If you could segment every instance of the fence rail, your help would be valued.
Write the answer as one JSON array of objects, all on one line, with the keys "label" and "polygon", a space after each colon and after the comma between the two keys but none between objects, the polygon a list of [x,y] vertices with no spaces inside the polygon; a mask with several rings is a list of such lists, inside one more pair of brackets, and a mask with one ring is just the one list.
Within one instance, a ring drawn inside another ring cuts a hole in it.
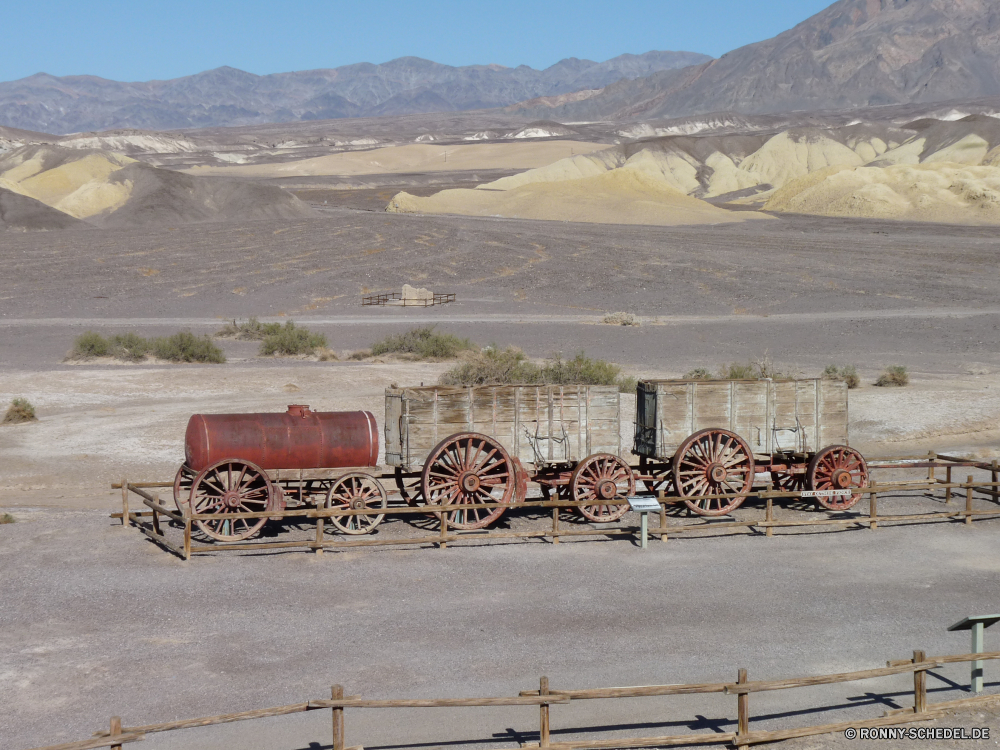
[{"label": "fence rail", "polygon": [[[999,695],[988,695],[937,703],[927,703],[926,673],[945,664],[1000,659],[1000,652],[960,654],[927,658],[923,651],[914,651],[911,659],[888,661],[885,667],[842,673],[804,676],[779,680],[749,681],[747,669],[738,669],[735,682],[554,690],[545,676],[539,680],[539,690],[527,690],[514,697],[407,699],[367,699],[357,695],[345,696],[342,685],[333,685],[330,699],[311,699],[288,705],[235,713],[123,728],[119,717],[112,717],[110,730],[96,732],[94,738],[34,750],[88,750],[92,748],[111,747],[142,740],[146,734],[209,726],[327,709],[332,711],[333,750],[345,750],[345,711],[367,709],[408,709],[539,706],[538,741],[522,743],[522,747],[568,750],[657,747],[709,744],[731,744],[737,747],[841,731],[847,728],[887,726],[927,720],[944,716],[945,712],[999,700]],[[619,699],[711,693],[736,695],[736,731],[630,738],[599,738],[558,742],[551,741],[551,707],[579,700]],[[846,683],[908,674],[913,674],[913,707],[888,710],[877,718],[768,731],[751,731],[750,695],[755,692],[797,689],[836,683]]]},{"label": "fence rail", "polygon": [[[970,524],[979,517],[1000,517],[1000,485],[997,461],[988,463],[930,453],[928,457],[892,457],[869,462],[872,470],[927,469],[927,479],[881,482],[874,481],[856,493],[869,496],[866,510],[828,511],[826,517],[774,518],[774,503],[799,499],[802,492],[765,489],[752,492],[750,496],[765,502],[756,519],[703,519],[686,523],[668,523],[667,509],[686,500],[659,492],[659,525],[618,525],[574,524],[576,528],[565,527],[560,513],[593,504],[560,499],[534,500],[516,504],[484,503],[460,506],[459,510],[526,509],[552,513],[549,527],[520,530],[490,529],[470,531],[451,529],[443,518],[457,508],[448,506],[397,506],[355,509],[307,508],[219,514],[182,512],[168,507],[152,490],[173,486],[172,482],[131,482],[125,479],[111,486],[122,491],[122,511],[111,515],[135,526],[152,541],[187,561],[193,555],[225,550],[244,551],[307,549],[320,554],[327,550],[406,545],[446,547],[448,543],[477,538],[502,539],[547,539],[556,544],[562,539],[584,537],[647,536],[667,541],[671,536],[728,529],[751,529],[773,537],[774,530],[802,527],[865,527],[876,531],[880,523],[905,523],[956,520]],[[296,519],[316,522],[313,538],[270,542],[262,541],[199,543],[194,536],[198,522],[242,519]],[[395,517],[423,516],[437,520],[437,531],[414,527],[414,535],[398,537],[330,538],[325,535],[328,518],[361,515]],[[943,492],[946,510],[888,514],[879,513],[878,500],[889,492]],[[968,468],[991,472],[990,481],[980,481],[970,474],[964,482],[952,481],[954,468]],[[160,515],[182,527],[183,537],[169,539],[160,522]],[[129,495],[134,493],[149,510],[130,510]],[[977,495],[984,496],[990,507],[973,507]],[[731,497],[731,495],[705,495],[687,499],[702,500]],[[627,499],[601,501],[607,505],[626,505]],[[964,494],[965,506],[952,505],[953,498]],[[937,468],[946,470],[944,480],[934,474]]]}]

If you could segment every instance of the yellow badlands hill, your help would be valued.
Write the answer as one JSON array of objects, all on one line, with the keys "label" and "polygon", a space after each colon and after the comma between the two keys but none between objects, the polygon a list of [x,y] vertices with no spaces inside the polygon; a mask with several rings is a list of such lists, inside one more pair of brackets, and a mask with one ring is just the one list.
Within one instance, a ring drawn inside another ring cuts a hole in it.
[{"label": "yellow badlands hill", "polygon": [[844,217],[871,218],[974,224],[1000,224],[1000,168],[989,166],[969,166],[957,163],[933,162],[913,165],[902,164],[883,167],[833,167],[792,182],[774,193],[764,206],[764,210],[770,211]]},{"label": "yellow badlands hill", "polygon": [[667,225],[714,224],[768,218],[752,212],[733,212],[718,208],[704,201],[685,195],[662,180],[634,169],[618,169],[594,176],[566,180],[531,183],[505,190],[473,189],[446,190],[429,197],[416,197],[404,192],[394,197],[387,208],[389,212],[468,215],[599,223]]}]

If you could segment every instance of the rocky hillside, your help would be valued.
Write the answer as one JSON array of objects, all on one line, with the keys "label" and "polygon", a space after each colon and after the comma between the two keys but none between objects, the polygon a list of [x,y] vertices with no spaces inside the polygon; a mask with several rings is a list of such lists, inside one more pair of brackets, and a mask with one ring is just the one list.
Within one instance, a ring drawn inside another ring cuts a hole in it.
[{"label": "rocky hillside", "polygon": [[337,68],[259,76],[233,68],[225,67],[174,80],[126,83],[89,76],[55,77],[42,73],[17,81],[0,83],[0,125],[59,134],[116,128],[173,129],[482,109],[499,107],[533,98],[602,87],[623,79],[634,79],[660,71],[700,64],[712,58],[698,53],[653,51],[642,55],[623,55],[601,63],[571,57],[541,71],[523,65],[513,69],[495,65],[453,67],[409,56],[378,65],[364,63]]},{"label": "rocky hillside", "polygon": [[558,119],[601,117],[624,119],[680,116],[712,112],[764,113],[856,107],[994,96],[1000,93],[1000,2],[996,0],[840,0],[823,11],[774,38],[736,50],[704,64],[678,71],[660,72],[639,80],[618,82],[575,102],[528,102],[512,111]]}]

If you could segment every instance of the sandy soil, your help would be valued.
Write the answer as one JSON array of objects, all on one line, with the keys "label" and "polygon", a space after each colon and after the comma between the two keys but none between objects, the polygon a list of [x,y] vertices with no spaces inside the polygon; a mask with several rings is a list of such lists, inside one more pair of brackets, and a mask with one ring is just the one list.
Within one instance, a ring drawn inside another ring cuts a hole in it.
[{"label": "sandy soil", "polygon": [[185,170],[192,174],[262,179],[295,176],[328,175],[364,175],[393,173],[501,169],[529,169],[545,165],[565,157],[605,149],[609,144],[564,140],[546,140],[537,142],[453,144],[414,144],[361,151],[337,153],[319,157],[264,165],[238,165],[221,167],[199,166]]}]

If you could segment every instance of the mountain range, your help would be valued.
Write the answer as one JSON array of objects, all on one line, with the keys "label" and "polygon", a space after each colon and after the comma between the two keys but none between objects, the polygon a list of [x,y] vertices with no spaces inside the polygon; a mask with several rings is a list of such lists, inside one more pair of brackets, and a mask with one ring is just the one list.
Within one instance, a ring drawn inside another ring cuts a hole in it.
[{"label": "mountain range", "polygon": [[597,117],[624,120],[665,118],[724,111],[751,114],[860,107],[986,97],[1000,95],[1000,0],[841,0],[777,37],[732,51],[719,58],[677,71],[661,71],[638,80],[617,82],[574,101],[541,99],[508,109],[513,112],[556,119]]},{"label": "mountain range", "polygon": [[533,98],[601,88],[620,80],[637,78],[661,71],[683,68],[712,59],[700,53],[651,51],[641,55],[626,54],[601,63],[569,57],[542,71],[524,65],[514,68],[492,65],[453,67],[414,57],[404,57],[379,65],[364,63],[336,68],[258,76],[228,66],[173,80],[126,83],[89,76],[54,77],[43,72],[20,80],[0,83],[0,125],[55,134],[123,128],[161,130],[497,108]]}]

